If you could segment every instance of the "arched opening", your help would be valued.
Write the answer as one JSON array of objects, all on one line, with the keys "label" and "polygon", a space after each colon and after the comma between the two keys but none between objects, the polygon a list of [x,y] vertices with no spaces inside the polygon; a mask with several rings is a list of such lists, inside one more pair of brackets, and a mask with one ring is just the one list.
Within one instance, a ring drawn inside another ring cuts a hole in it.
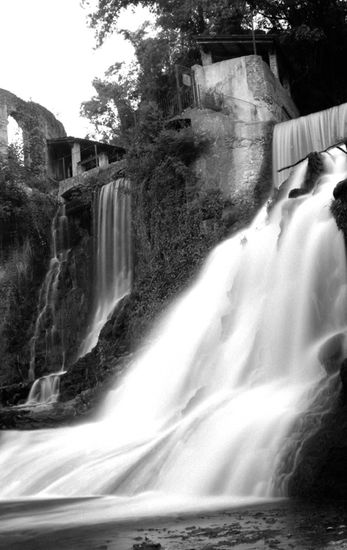
[{"label": "arched opening", "polygon": [[8,124],[7,128],[8,136],[8,151],[9,157],[15,160],[22,166],[24,166],[24,144],[23,131],[13,116],[9,115],[8,118]]}]

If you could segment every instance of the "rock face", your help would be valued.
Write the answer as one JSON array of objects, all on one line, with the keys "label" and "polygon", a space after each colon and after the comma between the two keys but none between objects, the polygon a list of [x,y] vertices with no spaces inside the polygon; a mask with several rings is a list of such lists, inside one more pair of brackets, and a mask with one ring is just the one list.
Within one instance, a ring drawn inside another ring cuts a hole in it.
[{"label": "rock face", "polygon": [[300,196],[306,195],[309,192],[305,189],[299,188],[295,188],[290,191],[288,195],[288,198],[296,198]]},{"label": "rock face", "polygon": [[[38,192],[34,191],[29,195],[23,194],[21,202],[14,205],[18,212],[17,224],[18,232],[12,232],[12,226],[16,229],[16,224],[11,224],[11,219],[0,225],[2,239],[0,249],[0,386],[10,386],[17,383],[26,383],[30,357],[29,342],[32,331],[33,316],[35,316],[40,286],[45,276],[49,259],[50,249],[49,237],[51,221],[56,207],[54,198]],[[21,390],[13,388],[16,394],[21,397]],[[17,188],[13,186],[9,190],[16,192]]]},{"label": "rock face", "polygon": [[[56,372],[63,368],[68,368],[75,361],[78,350],[84,336],[90,313],[93,296],[93,280],[94,276],[93,255],[93,237],[90,230],[91,216],[90,211],[85,211],[82,217],[69,217],[70,250],[67,256],[67,260],[62,265],[56,291],[54,308],[55,312],[55,325],[53,334],[52,329],[53,318],[48,317],[46,323],[42,323],[36,343],[35,364],[35,378],[51,372]],[[47,341],[46,333],[49,329],[54,337]]]}]

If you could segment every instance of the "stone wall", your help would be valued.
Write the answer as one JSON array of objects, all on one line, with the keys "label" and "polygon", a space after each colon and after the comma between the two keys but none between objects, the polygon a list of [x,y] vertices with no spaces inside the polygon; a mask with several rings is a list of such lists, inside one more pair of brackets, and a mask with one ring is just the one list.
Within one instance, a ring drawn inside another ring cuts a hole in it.
[{"label": "stone wall", "polygon": [[36,175],[44,177],[47,175],[47,165],[48,161],[46,140],[59,137],[65,137],[66,133],[62,123],[58,121],[52,113],[37,103],[24,101],[7,90],[0,89],[0,158],[6,161],[8,152],[8,136],[7,132],[8,116],[12,116],[23,131],[24,161],[26,166],[31,169]]}]

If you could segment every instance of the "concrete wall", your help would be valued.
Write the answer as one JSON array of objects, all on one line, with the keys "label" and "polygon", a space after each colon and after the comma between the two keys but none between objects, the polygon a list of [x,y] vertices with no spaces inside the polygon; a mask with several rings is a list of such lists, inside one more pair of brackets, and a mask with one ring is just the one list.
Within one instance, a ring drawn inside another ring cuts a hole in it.
[{"label": "concrete wall", "polygon": [[209,107],[231,115],[234,119],[246,122],[269,121],[280,122],[300,115],[288,92],[281,85],[278,79],[274,76],[269,67],[260,56],[252,55],[224,61],[205,66],[194,65],[195,78],[203,107]]},{"label": "concrete wall", "polygon": [[226,114],[205,110],[194,110],[191,115],[192,126],[194,133],[208,142],[204,152],[195,163],[195,170],[203,189],[219,188],[224,196],[231,199],[238,208],[252,212],[265,199],[271,188],[271,177],[272,169],[271,160],[273,125],[273,121],[246,123],[234,120]]},{"label": "concrete wall", "polygon": [[48,161],[46,140],[52,138],[65,137],[66,133],[64,127],[55,117],[52,113],[37,103],[24,101],[7,90],[0,89],[0,158],[5,162],[7,158],[8,136],[7,132],[8,116],[12,116],[23,131],[24,151],[24,163],[39,175],[43,177],[47,175],[47,165]]},{"label": "concrete wall", "polygon": [[233,204],[252,213],[265,199],[271,188],[272,158],[272,140],[273,128],[276,123],[299,116],[298,111],[289,94],[282,86],[261,57],[252,55],[203,66],[194,66],[197,87],[200,93],[202,109],[194,109],[189,113],[193,132],[208,143],[207,148],[195,164],[195,169],[203,187],[221,189],[225,197],[230,198]]}]

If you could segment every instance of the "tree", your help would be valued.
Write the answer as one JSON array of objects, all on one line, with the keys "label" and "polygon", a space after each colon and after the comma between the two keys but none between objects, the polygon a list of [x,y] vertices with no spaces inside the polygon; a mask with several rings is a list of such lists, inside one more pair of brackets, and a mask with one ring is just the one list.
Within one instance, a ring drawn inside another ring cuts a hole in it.
[{"label": "tree", "polygon": [[302,114],[306,114],[332,106],[347,101],[347,73],[341,69],[341,63],[347,54],[347,30],[346,26],[347,10],[347,0],[248,0],[250,8],[257,13],[257,19],[260,26],[267,31],[277,33],[282,50],[290,66],[291,74],[292,94]]},{"label": "tree", "polygon": [[[102,43],[106,36],[115,30],[121,10],[141,5],[148,8],[156,17],[157,25],[164,30],[175,30],[180,32],[183,38],[190,39],[197,34],[208,33],[233,32],[242,30],[242,23],[248,10],[246,0],[99,0],[96,10],[89,14],[89,25],[95,29],[98,44]],[[81,0],[86,7],[90,6],[88,0]]]},{"label": "tree", "polygon": [[[289,71],[292,94],[301,114],[306,114],[347,101],[347,73],[341,69],[341,62],[347,54],[347,0],[159,0],[130,1],[126,0],[99,0],[97,7],[90,15],[90,25],[95,29],[98,43],[116,28],[118,18],[122,9],[141,4],[149,8],[155,15],[158,28],[156,36],[147,37],[145,27],[134,33],[123,31],[124,36],[134,44],[138,64],[137,81],[134,88],[137,101],[170,102],[175,92],[175,77],[173,69],[175,63],[188,66],[201,61],[194,38],[195,34],[224,34],[250,32],[252,15],[260,30],[277,34],[278,42]],[[127,101],[132,97],[123,85],[121,90]],[[103,91],[110,91],[109,86],[103,85]]]}]

